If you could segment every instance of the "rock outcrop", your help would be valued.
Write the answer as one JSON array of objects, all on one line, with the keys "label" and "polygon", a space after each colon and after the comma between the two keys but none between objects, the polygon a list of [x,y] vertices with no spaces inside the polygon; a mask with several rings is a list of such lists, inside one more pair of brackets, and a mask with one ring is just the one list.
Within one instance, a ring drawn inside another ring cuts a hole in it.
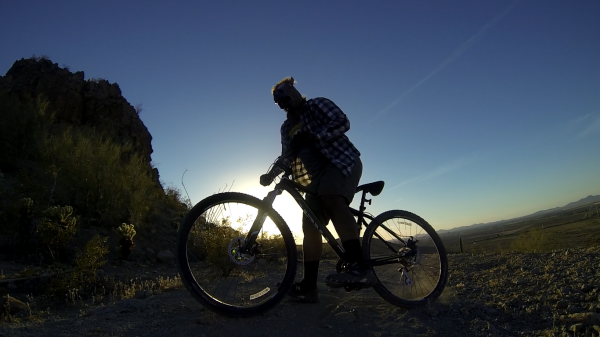
[{"label": "rock outcrop", "polygon": [[[118,142],[123,144],[128,143],[132,145],[135,152],[143,157],[150,167],[151,155],[153,151],[151,144],[152,137],[133,106],[122,96],[121,91],[117,83],[111,83],[102,79],[85,80],[84,73],[80,71],[73,73],[43,57],[17,60],[4,77],[0,76],[0,90],[16,94],[22,100],[34,99],[40,95],[48,101],[50,110],[55,112],[57,122],[76,126],[83,125],[92,126],[95,130],[105,133]],[[157,169],[152,169],[155,180],[158,182],[158,173]]]}]

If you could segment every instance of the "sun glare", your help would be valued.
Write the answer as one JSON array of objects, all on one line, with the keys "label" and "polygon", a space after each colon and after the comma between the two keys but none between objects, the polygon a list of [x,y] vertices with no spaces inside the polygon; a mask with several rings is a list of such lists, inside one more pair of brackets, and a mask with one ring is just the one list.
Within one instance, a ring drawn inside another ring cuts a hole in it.
[{"label": "sun glare", "polygon": [[[277,196],[273,205],[273,207],[282,217],[290,229],[297,243],[301,243],[303,238],[302,225],[302,210],[291,196],[287,192],[283,192],[282,195]],[[255,186],[247,190],[244,190],[243,193],[250,194],[260,199],[264,198],[270,189]],[[338,236],[330,222],[328,229],[336,237]]]},{"label": "sun glare", "polygon": [[[289,227],[295,238],[302,238],[302,225],[301,227],[302,212],[300,208],[289,194],[285,192],[281,195],[277,196],[273,205],[273,207],[283,218]],[[260,199],[264,198],[270,189],[259,187],[255,187],[243,192],[254,196]]]}]

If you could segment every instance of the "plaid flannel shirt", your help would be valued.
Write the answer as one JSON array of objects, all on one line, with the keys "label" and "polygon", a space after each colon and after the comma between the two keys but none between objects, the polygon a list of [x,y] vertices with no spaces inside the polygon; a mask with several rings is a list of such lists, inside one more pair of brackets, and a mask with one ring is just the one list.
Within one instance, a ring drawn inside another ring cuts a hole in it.
[{"label": "plaid flannel shirt", "polygon": [[[316,136],[317,140],[314,144],[319,151],[335,165],[339,168],[344,175],[349,176],[355,163],[355,158],[361,154],[353,145],[345,134],[350,128],[350,123],[347,117],[335,103],[328,99],[320,97],[306,100],[300,118],[302,125],[302,130],[307,131]],[[299,158],[295,157],[284,160],[284,165],[291,167],[294,181],[304,186],[310,185],[311,177]],[[291,146],[291,137],[289,133],[295,125],[287,119],[281,127],[281,132],[282,154],[285,154]]]}]

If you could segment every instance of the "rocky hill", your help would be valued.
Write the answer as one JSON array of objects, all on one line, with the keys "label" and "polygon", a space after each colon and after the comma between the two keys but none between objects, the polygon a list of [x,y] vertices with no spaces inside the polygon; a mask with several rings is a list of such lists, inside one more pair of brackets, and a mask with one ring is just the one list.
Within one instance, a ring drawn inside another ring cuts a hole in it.
[{"label": "rocky hill", "polygon": [[581,199],[578,201],[570,203],[560,209],[565,210],[570,209],[572,208],[584,206],[596,203],[600,203],[600,195],[596,195],[594,196],[590,195],[585,198]]},{"label": "rocky hill", "polygon": [[111,83],[102,79],[90,79],[86,80],[83,71],[72,72],[45,58],[30,58],[16,61],[4,76],[0,76],[0,91],[18,96],[21,101],[29,101],[38,97],[43,97],[48,101],[50,110],[55,112],[56,122],[76,126],[86,125],[108,135],[114,140],[120,143],[130,143],[135,151],[144,158],[148,165],[149,170],[152,169],[156,181],[158,182],[158,170],[150,167],[151,155],[153,151],[151,143],[152,137],[133,106],[122,96],[121,91],[117,83]]}]

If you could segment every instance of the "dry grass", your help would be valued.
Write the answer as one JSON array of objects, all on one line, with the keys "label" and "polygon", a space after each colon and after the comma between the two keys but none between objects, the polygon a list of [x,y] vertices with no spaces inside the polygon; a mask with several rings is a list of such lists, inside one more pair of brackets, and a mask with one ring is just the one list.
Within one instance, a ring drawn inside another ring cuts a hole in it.
[{"label": "dry grass", "polygon": [[54,278],[50,285],[56,287],[58,283],[61,291],[55,292],[52,297],[47,294],[31,295],[26,295],[22,302],[29,308],[16,315],[11,312],[9,302],[10,295],[6,295],[6,302],[2,302],[0,308],[0,322],[16,323],[22,320],[34,321],[44,315],[61,307],[79,307],[84,315],[91,306],[111,304],[125,299],[145,297],[158,294],[175,289],[182,289],[183,285],[179,276],[169,277],[160,276],[151,280],[143,280],[139,278],[127,280],[121,280],[110,277],[100,277],[91,282],[71,288],[64,288],[60,285],[68,284],[68,276],[63,275]]},{"label": "dry grass", "polygon": [[532,229],[526,232],[520,233],[517,239],[513,240],[508,250],[518,252],[538,252],[545,251],[553,249],[552,242],[551,238],[549,233],[543,230],[538,228],[539,229]]}]

